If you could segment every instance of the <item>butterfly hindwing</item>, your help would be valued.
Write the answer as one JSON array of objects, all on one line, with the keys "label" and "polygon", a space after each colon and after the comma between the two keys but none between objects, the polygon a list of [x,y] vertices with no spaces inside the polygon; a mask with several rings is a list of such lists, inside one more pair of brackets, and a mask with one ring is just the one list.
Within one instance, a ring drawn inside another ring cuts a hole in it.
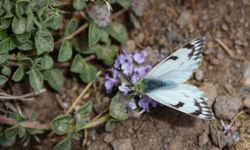
[{"label": "butterfly hindwing", "polygon": [[174,88],[170,88],[164,89],[166,88],[160,88],[149,91],[145,93],[146,95],[160,103],[164,105],[168,106],[177,110],[188,114],[194,116],[198,117],[202,119],[206,119],[209,120],[213,118],[213,114],[207,103],[207,99],[204,95],[202,91],[200,91],[197,87],[187,84],[178,84]]},{"label": "butterfly hindwing", "polygon": [[169,80],[173,81],[177,83],[183,83],[189,79],[192,75],[193,71],[198,68],[201,61],[202,48],[204,47],[205,42],[205,38],[198,38],[194,40],[193,40],[186,45],[182,48],[179,49],[168,57],[155,66],[144,78],[152,78],[164,80]]}]

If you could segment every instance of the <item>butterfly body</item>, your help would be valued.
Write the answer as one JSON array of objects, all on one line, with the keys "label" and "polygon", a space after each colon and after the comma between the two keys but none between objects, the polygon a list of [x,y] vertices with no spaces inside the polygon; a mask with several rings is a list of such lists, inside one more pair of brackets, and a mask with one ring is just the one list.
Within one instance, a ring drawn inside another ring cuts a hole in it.
[{"label": "butterfly body", "polygon": [[141,82],[141,90],[139,90],[143,93],[147,93],[157,89],[165,89],[167,90],[175,87],[176,85],[176,83],[172,81],[163,81],[156,79],[143,79]]},{"label": "butterfly body", "polygon": [[202,49],[203,49],[205,42],[205,38],[197,38],[188,43],[184,47],[179,49],[158,64],[150,71],[136,84],[134,88],[140,93],[144,94],[158,102],[162,104],[177,110],[196,117],[203,119],[209,120],[213,118],[213,112],[209,107],[207,103],[207,99],[202,91],[195,86],[184,83],[191,77],[193,73],[199,66],[201,62]]}]

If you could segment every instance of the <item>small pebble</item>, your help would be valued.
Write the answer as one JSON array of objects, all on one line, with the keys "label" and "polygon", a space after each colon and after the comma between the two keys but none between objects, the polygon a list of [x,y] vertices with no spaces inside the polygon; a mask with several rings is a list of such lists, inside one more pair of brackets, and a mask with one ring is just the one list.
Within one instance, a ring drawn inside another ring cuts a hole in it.
[{"label": "small pebble", "polygon": [[113,141],[114,139],[114,137],[112,133],[108,133],[110,134],[106,134],[104,137],[104,141],[107,143],[109,143]]},{"label": "small pebble", "polygon": [[230,147],[236,145],[240,140],[240,133],[238,131],[234,131],[231,135],[230,139],[229,137],[228,146]]},{"label": "small pebble", "polygon": [[224,85],[224,87],[229,94],[233,94],[235,90],[232,85],[233,84],[228,83],[230,82],[225,82]]},{"label": "small pebble", "polygon": [[218,96],[216,99],[214,107],[214,110],[217,117],[222,119],[226,119],[230,120],[231,119],[238,113],[240,108],[241,108],[242,104],[242,100],[238,97],[234,96]]},{"label": "small pebble", "polygon": [[128,137],[127,139],[121,139],[115,140],[111,142],[111,147],[112,145],[113,150],[133,150],[132,143],[131,145],[131,141]]},{"label": "small pebble", "polygon": [[210,54],[214,53],[215,50],[212,48],[208,48],[204,50],[204,54],[206,55],[210,55]]},{"label": "small pebble", "polygon": [[250,108],[250,96],[248,96],[248,98],[247,96],[243,102],[244,107],[249,108]]},{"label": "small pebble", "polygon": [[202,70],[197,70],[195,73],[195,79],[198,81],[202,81],[204,77],[203,72]]},{"label": "small pebble", "polygon": [[250,85],[250,62],[248,62],[245,67],[244,75],[245,81],[245,85]]},{"label": "small pebble", "polygon": [[172,31],[171,31],[167,33],[167,38],[168,36],[169,41],[173,42],[171,43],[176,42],[176,43],[180,42],[180,39],[178,37],[177,33]]}]

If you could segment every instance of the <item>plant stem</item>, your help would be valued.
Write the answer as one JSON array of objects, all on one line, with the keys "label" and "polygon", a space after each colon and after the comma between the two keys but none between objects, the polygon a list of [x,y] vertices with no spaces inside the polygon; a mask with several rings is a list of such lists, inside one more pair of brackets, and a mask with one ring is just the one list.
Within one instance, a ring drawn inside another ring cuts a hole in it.
[{"label": "plant stem", "polygon": [[[83,90],[77,98],[73,103],[69,109],[67,110],[66,114],[68,114],[74,109],[81,99],[86,93],[94,82],[95,81],[91,81]],[[99,71],[96,76],[98,76],[96,77],[100,76],[101,72],[102,71]]]},{"label": "plant stem", "polygon": [[[19,123],[25,128],[41,129],[48,130],[49,128],[49,126],[45,124],[42,124],[35,122],[24,121],[24,122]],[[17,124],[16,120],[14,120],[14,119],[3,116],[0,116],[0,123],[3,124],[13,125]]]},{"label": "plant stem", "polygon": [[104,123],[105,122],[110,118],[109,114],[107,114],[97,119],[95,119],[85,124],[81,129],[87,129],[92,128]]}]

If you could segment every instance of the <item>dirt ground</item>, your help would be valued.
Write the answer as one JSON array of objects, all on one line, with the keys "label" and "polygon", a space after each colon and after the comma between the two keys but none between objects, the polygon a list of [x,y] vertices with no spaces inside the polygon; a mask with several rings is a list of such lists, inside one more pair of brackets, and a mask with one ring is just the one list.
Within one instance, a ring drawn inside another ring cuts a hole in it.
[{"label": "dirt ground", "polygon": [[[143,115],[138,119],[132,119],[119,123],[112,132],[105,132],[103,126],[94,129],[88,130],[88,135],[87,146],[83,149],[96,150],[186,150],[218,150],[221,148],[225,149],[250,150],[250,115],[246,111],[250,109],[248,102],[250,98],[250,92],[244,89],[246,80],[243,75],[245,71],[245,66],[250,60],[250,0],[209,0],[150,0],[149,5],[144,14],[140,19],[142,23],[142,29],[130,29],[130,38],[127,44],[128,47],[135,44],[139,47],[143,48],[148,47],[151,51],[158,50],[162,53],[171,53],[177,48],[189,41],[197,37],[204,36],[207,38],[207,46],[204,52],[204,58],[200,70],[196,72],[191,82],[201,88],[209,98],[209,103],[212,107],[215,113],[216,119],[212,121],[203,121],[186,115],[166,107],[160,106]],[[57,95],[53,93],[48,93],[42,94],[36,102],[31,102],[23,104],[22,109],[27,116],[35,110],[40,121],[44,122],[63,112],[63,110],[58,103],[58,96],[67,104],[70,100],[66,98],[77,96],[77,92],[83,88],[81,84],[78,80],[71,77],[71,81],[68,81],[63,92]],[[110,100],[102,91],[102,80],[95,87],[90,95],[98,103],[94,106],[96,111],[101,111]],[[23,149],[49,149],[54,144],[46,134],[40,137],[40,143],[32,139],[30,146]],[[222,129],[221,120],[228,124],[232,122],[232,129],[228,133],[224,134]],[[228,106],[227,102],[231,100],[236,102],[226,115],[219,112],[228,108],[222,108]],[[82,140],[73,142],[73,149],[81,149]],[[240,111],[245,111],[236,117],[235,117]],[[226,103],[222,103],[225,98]],[[236,134],[239,139],[235,138]]]}]

